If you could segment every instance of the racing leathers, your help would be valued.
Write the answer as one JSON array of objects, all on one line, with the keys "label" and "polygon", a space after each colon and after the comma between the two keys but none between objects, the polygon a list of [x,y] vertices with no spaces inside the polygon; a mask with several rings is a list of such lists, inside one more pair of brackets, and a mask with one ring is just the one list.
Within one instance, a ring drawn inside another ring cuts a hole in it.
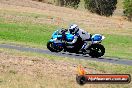
[{"label": "racing leathers", "polygon": [[79,36],[84,43],[81,49],[81,51],[85,50],[88,46],[87,42],[88,44],[88,42],[91,38],[90,39],[91,35],[91,34],[81,29],[80,29],[74,34],[74,38],[72,42],[68,42],[68,44],[72,44],[71,45],[75,43],[76,43],[76,42]]}]

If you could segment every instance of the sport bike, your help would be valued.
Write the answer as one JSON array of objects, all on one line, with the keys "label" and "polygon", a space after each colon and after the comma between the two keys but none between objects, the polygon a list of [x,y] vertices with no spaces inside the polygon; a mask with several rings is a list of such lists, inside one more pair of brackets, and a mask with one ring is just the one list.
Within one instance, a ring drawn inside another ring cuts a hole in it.
[{"label": "sport bike", "polygon": [[101,43],[103,39],[104,41],[105,37],[100,34],[96,34],[92,35],[91,36],[90,40],[88,41],[88,45],[85,52],[80,52],[80,50],[82,47],[84,43],[85,42],[81,40],[83,39],[79,38],[77,39],[76,43],[75,43],[71,45],[67,44],[67,42],[71,42],[74,38],[74,35],[69,33],[70,32],[66,32],[68,31],[64,29],[61,29],[56,31],[52,34],[52,38],[48,41],[47,46],[48,49],[52,52],[60,52],[62,51],[72,53],[88,54],[89,54],[89,56],[97,58],[103,56],[105,52],[105,49],[103,45]]}]

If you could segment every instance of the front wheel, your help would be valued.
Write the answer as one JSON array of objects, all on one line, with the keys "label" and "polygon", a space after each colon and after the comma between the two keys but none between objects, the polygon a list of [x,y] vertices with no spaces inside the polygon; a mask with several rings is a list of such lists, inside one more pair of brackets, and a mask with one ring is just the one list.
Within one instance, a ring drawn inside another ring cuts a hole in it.
[{"label": "front wheel", "polygon": [[92,58],[93,57],[97,58],[103,56],[105,52],[105,49],[103,45],[99,44],[91,44],[89,48],[87,49],[90,50],[89,54]]},{"label": "front wheel", "polygon": [[49,41],[47,44],[47,48],[52,52],[60,52],[64,49],[61,47],[56,45],[55,47],[53,44],[54,43]]},{"label": "front wheel", "polygon": [[54,48],[53,47],[53,43],[52,42],[48,42],[47,44],[47,48],[52,52],[56,52]]}]

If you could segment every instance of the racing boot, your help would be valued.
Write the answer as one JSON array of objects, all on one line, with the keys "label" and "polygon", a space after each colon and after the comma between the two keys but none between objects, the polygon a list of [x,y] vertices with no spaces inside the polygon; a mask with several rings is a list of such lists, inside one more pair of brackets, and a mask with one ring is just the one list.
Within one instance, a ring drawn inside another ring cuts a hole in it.
[{"label": "racing boot", "polygon": [[80,49],[80,51],[78,51],[84,55],[88,54],[86,53],[88,52],[84,49]]}]

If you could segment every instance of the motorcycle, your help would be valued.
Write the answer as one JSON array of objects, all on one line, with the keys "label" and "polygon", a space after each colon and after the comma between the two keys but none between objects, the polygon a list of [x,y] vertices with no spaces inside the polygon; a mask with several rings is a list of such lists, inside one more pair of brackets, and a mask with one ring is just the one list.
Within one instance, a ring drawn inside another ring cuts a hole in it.
[{"label": "motorcycle", "polygon": [[88,44],[88,47],[87,47],[85,52],[79,52],[82,47],[84,43],[85,42],[81,40],[83,39],[79,38],[78,37],[77,42],[71,45],[67,44],[67,42],[71,42],[74,38],[74,35],[73,35],[68,32],[66,31],[68,30],[63,29],[55,31],[52,35],[52,38],[48,41],[47,46],[48,49],[52,52],[60,52],[62,51],[72,53],[89,54],[89,56],[97,58],[103,56],[105,52],[105,49],[103,45],[101,43],[103,39],[104,41],[105,37],[100,34],[96,34],[92,35]]}]

